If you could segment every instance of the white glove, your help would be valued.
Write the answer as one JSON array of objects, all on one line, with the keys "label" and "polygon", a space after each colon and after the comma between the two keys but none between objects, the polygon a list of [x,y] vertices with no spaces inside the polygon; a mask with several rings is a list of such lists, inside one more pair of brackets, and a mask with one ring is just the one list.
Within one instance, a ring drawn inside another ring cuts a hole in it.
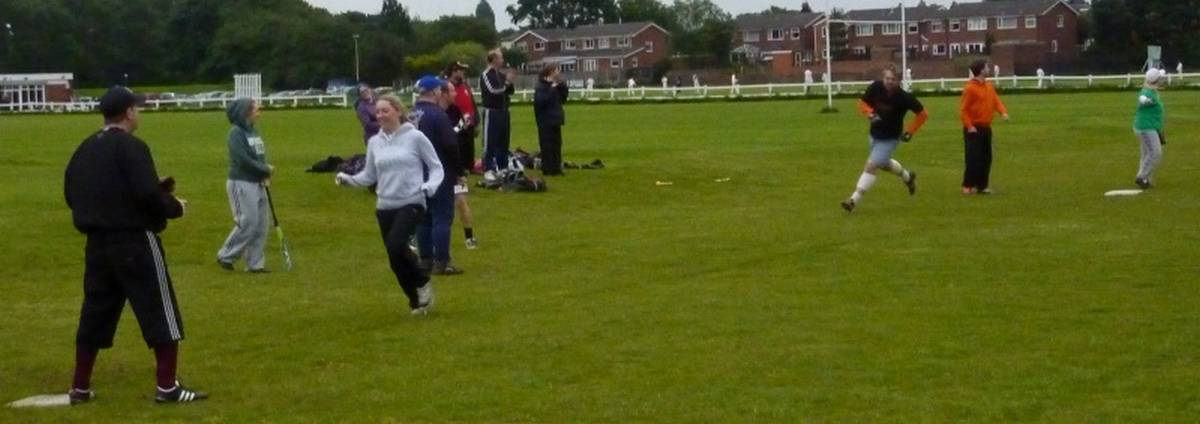
[{"label": "white glove", "polygon": [[1143,106],[1149,106],[1154,104],[1153,100],[1147,96],[1143,95],[1139,97],[1139,103]]},{"label": "white glove", "polygon": [[350,176],[344,173],[339,173],[335,177],[335,185],[341,186],[345,186],[349,185]]}]

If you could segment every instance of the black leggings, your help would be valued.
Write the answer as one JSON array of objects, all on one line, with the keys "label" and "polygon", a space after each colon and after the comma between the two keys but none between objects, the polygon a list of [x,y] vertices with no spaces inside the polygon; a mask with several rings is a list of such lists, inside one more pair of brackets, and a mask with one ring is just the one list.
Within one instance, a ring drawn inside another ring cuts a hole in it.
[{"label": "black leggings", "polygon": [[417,205],[410,205],[397,209],[377,210],[376,215],[387,252],[391,268],[408,299],[410,308],[419,307],[417,289],[425,286],[429,281],[430,277],[420,269],[416,255],[412,252],[409,246],[409,241],[424,218],[424,207]]},{"label": "black leggings", "polygon": [[989,188],[990,180],[990,172],[992,164],[992,131],[990,127],[980,125],[976,126],[977,132],[973,134],[964,129],[965,167],[962,186],[966,188],[974,188],[978,190],[983,190]]}]

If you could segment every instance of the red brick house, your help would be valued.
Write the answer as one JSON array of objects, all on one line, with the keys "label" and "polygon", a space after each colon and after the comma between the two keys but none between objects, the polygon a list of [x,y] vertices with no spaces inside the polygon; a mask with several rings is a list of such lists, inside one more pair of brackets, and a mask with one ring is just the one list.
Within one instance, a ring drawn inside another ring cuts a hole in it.
[{"label": "red brick house", "polygon": [[654,23],[637,22],[631,23],[580,26],[573,29],[531,29],[516,37],[512,44],[514,48],[525,51],[530,59],[525,70],[535,72],[547,64],[557,64],[568,77],[574,79],[594,78],[599,82],[616,84],[631,76],[646,80],[652,72],[653,66],[668,59],[671,53],[670,33]]},{"label": "red brick house", "polygon": [[1032,74],[1039,68],[1051,73],[1068,71],[1077,63],[1080,55],[1080,41],[1077,32],[1079,13],[1067,0],[1003,0],[971,3],[956,3],[948,8],[921,3],[905,10],[907,25],[900,24],[900,8],[848,11],[846,20],[871,22],[850,24],[847,30],[847,56],[838,60],[869,61],[881,68],[885,63],[900,63],[901,31],[907,38],[910,65],[920,77],[959,76],[956,66],[940,66],[934,62],[952,62],[965,56],[988,57],[1006,73]]},{"label": "red brick house", "polygon": [[756,14],[739,15],[735,20],[737,30],[734,35],[732,55],[737,60],[768,65],[773,76],[792,76],[800,74],[820,62],[819,52],[824,51],[824,39],[821,32],[825,18],[824,13],[798,13]]}]

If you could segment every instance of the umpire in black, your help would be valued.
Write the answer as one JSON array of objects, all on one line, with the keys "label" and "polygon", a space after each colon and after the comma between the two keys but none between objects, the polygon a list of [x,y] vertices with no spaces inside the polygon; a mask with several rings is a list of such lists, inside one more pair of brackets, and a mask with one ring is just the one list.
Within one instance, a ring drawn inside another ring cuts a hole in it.
[{"label": "umpire in black", "polygon": [[76,338],[76,358],[74,380],[69,395],[72,404],[87,402],[95,397],[90,385],[92,370],[100,349],[110,348],[126,301],[131,304],[145,341],[154,351],[157,363],[157,403],[189,402],[207,398],[207,394],[186,389],[176,381],[178,342],[184,338],[182,322],[158,233],[166,228],[168,219],[183,217],[186,202],[173,196],[174,179],[160,180],[147,144],[133,135],[139,124],[138,106],[145,100],[125,87],[114,87],[101,97],[98,107],[104,116],[105,126],[80,144],[69,162],[65,175],[65,195],[76,228],[87,236],[85,253],[84,296]]}]

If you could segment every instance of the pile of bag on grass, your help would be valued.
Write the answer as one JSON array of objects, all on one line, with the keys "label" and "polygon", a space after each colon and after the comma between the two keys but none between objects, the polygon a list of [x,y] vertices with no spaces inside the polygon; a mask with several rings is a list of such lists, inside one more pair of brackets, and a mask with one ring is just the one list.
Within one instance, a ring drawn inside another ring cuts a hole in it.
[{"label": "pile of bag on grass", "polygon": [[313,173],[329,173],[340,172],[353,175],[361,172],[365,166],[366,156],[363,154],[356,154],[347,159],[334,155],[328,156],[327,158],[313,164],[306,172]]}]

